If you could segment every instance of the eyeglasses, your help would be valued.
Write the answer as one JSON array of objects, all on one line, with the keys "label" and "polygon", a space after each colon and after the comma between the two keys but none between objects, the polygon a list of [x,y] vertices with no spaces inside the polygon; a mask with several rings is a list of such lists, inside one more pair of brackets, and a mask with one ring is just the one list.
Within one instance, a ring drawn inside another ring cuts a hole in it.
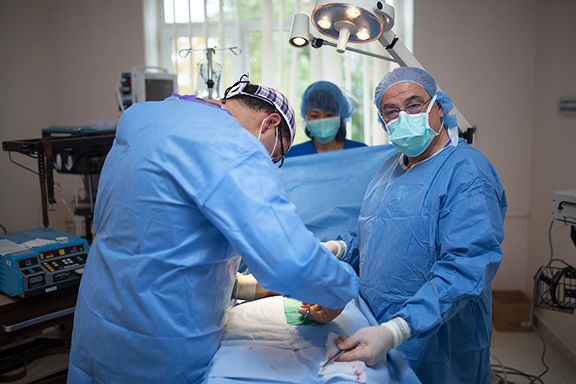
[{"label": "eyeglasses", "polygon": [[[273,163],[275,164],[277,168],[281,168],[283,164],[285,156],[284,148],[283,143],[283,139],[280,134],[280,129],[278,125],[276,128],[276,136],[277,140],[278,138],[280,139],[281,151],[282,155],[277,156],[272,159]],[[281,165],[276,165],[279,161]]]},{"label": "eyeglasses", "polygon": [[422,103],[414,103],[410,104],[403,109],[395,108],[389,108],[384,110],[380,112],[380,115],[385,122],[388,122],[397,118],[402,110],[408,114],[417,114],[423,111],[425,105],[433,99],[431,96],[428,100]]}]

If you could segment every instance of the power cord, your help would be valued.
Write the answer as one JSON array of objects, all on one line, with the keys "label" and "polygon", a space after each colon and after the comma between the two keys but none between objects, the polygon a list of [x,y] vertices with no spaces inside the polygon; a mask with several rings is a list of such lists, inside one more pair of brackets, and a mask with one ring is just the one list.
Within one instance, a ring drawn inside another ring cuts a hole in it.
[{"label": "power cord", "polygon": [[[493,355],[490,356],[500,364],[491,364],[492,371],[496,377],[500,379],[500,384],[507,384],[506,374],[522,376],[527,378],[530,380],[529,384],[536,383],[543,383],[542,378],[549,370],[549,366],[545,363],[546,343],[540,332],[535,326],[533,320],[533,313],[535,300],[537,299],[537,285],[543,272],[553,263],[551,262],[559,261],[567,264],[562,260],[558,259],[554,259],[553,245],[552,242],[551,233],[554,222],[552,219],[549,229],[548,235],[550,251],[550,258],[547,264],[541,268],[535,277],[535,282],[533,290],[533,295],[530,310],[530,320],[533,329],[540,338],[543,345],[543,350],[541,358],[541,361],[545,368],[545,370],[537,376],[525,373],[515,368],[505,366]],[[499,374],[504,374],[504,377],[499,376]],[[547,292],[541,292],[541,296]],[[499,367],[499,370],[495,369]]]},{"label": "power cord", "polygon": [[[541,376],[536,376],[529,374],[523,372],[514,368],[505,366],[501,366],[496,364],[490,366],[493,367],[501,367],[501,370],[492,369],[492,371],[499,380],[498,384],[514,384],[506,380],[506,375],[503,379],[500,374],[508,375],[512,375],[524,377],[530,380],[530,383],[538,383],[543,384],[545,383],[541,380]],[[494,356],[491,357],[494,358]]]}]

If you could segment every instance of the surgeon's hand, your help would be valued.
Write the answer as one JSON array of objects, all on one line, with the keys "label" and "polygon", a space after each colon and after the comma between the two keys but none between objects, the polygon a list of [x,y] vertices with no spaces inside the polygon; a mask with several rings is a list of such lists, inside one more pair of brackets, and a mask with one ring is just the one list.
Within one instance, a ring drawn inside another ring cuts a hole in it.
[{"label": "surgeon's hand", "polygon": [[336,361],[349,361],[362,360],[369,366],[374,365],[392,349],[394,345],[394,337],[392,333],[388,328],[381,326],[364,327],[349,337],[343,335],[339,335],[335,342],[339,349],[348,351],[340,356]]},{"label": "surgeon's hand", "polygon": [[324,246],[326,248],[332,253],[340,260],[342,260],[346,255],[347,250],[347,246],[345,242],[340,240],[329,240],[331,241],[324,242],[320,242],[320,244]]},{"label": "surgeon's hand", "polygon": [[314,304],[302,303],[302,306],[297,310],[301,315],[305,316],[308,311],[308,306],[310,306],[310,311],[307,317],[318,322],[322,323],[326,323],[331,321],[337,317],[345,307],[333,310],[319,305]]}]

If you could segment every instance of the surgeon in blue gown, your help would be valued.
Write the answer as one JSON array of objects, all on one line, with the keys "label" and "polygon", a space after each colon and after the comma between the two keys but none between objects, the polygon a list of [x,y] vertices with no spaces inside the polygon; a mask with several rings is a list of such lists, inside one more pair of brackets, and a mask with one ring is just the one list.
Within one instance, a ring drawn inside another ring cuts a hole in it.
[{"label": "surgeon in blue gown", "polygon": [[264,289],[302,300],[317,302],[332,308],[340,308],[357,295],[359,282],[352,268],[334,257],[303,225],[284,192],[273,161],[280,165],[294,138],[294,113],[285,97],[273,89],[250,84],[245,75],[219,101],[198,99],[193,96],[174,95],[163,101],[134,104],[123,113],[118,123],[114,144],[105,161],[100,180],[94,220],[96,236],[91,247],[81,284],[75,313],[68,383],[200,383],[220,342],[240,257],[245,261]]},{"label": "surgeon in blue gown", "polygon": [[[381,358],[392,348],[397,348],[423,383],[490,383],[491,301],[491,284],[502,259],[503,224],[507,205],[504,191],[496,171],[486,157],[458,137],[455,116],[448,114],[453,107],[450,97],[437,89],[434,79],[422,69],[402,67],[388,73],[375,90],[375,104],[378,108],[383,126],[390,135],[390,141],[401,151],[385,162],[367,188],[356,231],[343,234],[340,240],[328,242],[334,253],[340,248],[342,258],[359,269],[361,295],[380,325],[361,329],[349,338],[342,336],[337,342],[339,348],[349,350],[339,358],[343,361],[362,360],[371,365]],[[339,312],[314,305],[310,317],[326,322],[337,316]]]},{"label": "surgeon in blue gown", "polygon": [[362,142],[346,139],[346,125],[356,110],[353,100],[345,95],[336,84],[328,81],[317,81],[308,86],[302,96],[300,111],[303,119],[304,131],[310,140],[293,146],[286,157],[290,157],[328,152],[365,146]]}]

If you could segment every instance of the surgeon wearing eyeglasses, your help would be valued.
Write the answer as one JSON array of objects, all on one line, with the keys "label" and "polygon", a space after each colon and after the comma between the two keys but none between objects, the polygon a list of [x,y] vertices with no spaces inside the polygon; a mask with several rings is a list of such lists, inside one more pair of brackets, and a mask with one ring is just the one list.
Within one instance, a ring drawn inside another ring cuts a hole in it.
[{"label": "surgeon wearing eyeglasses", "polygon": [[[449,114],[453,107],[450,97],[437,89],[434,79],[420,68],[402,67],[388,73],[375,90],[375,101],[382,124],[399,153],[386,160],[369,185],[361,208],[357,228],[325,244],[339,257],[359,269],[360,294],[380,325],[361,329],[349,337],[341,336],[337,341],[338,348],[348,350],[338,360],[343,361],[363,360],[369,365],[376,364],[391,348],[397,348],[423,383],[490,383],[491,299],[491,284],[502,259],[503,224],[507,206],[505,193],[494,168],[486,157],[459,138],[456,117]],[[309,317],[325,323],[337,316],[340,311],[312,305]],[[307,309],[302,307],[299,312],[304,314]]]}]

